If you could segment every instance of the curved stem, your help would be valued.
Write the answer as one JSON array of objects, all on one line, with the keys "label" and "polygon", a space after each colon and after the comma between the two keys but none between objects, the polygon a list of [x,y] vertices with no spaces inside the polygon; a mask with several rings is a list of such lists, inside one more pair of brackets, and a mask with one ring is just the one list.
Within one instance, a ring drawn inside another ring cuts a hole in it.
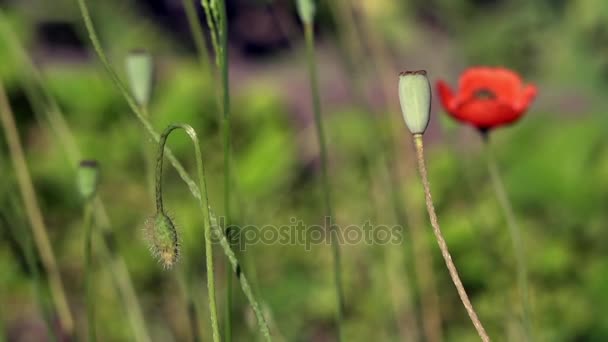
[{"label": "curved stem", "polygon": [[483,139],[487,165],[494,191],[496,195],[502,211],[505,216],[510,235],[517,264],[518,285],[520,294],[522,298],[522,318],[524,326],[525,340],[529,340],[531,332],[529,313],[528,283],[527,276],[527,269],[525,261],[525,249],[520,228],[517,222],[512,205],[509,199],[502,180],[487,134],[482,134]]},{"label": "curved stem", "polygon": [[461,281],[455,265],[449,252],[447,244],[440,229],[437,216],[435,212],[428,179],[424,156],[423,140],[421,134],[414,134],[414,140],[417,156],[418,167],[424,189],[426,206],[434,233],[443,257],[453,282],[456,288],[460,298],[470,318],[482,341],[490,341],[490,340],[472,305]]},{"label": "curved stem", "polygon": [[161,135],[159,143],[159,150],[157,162],[157,174],[156,185],[157,189],[156,200],[157,210],[163,212],[161,180],[162,174],[163,155],[165,151],[165,147],[166,141],[171,132],[177,129],[183,129],[191,139],[194,146],[199,182],[199,189],[204,193],[200,195],[203,201],[199,202],[203,218],[207,274],[207,283],[211,321],[214,342],[220,342],[221,339],[219,331],[215,295],[215,288],[213,258],[213,252],[211,238],[211,225],[203,163],[199,140],[195,131],[190,125],[184,124],[174,124],[167,127]]},{"label": "curved stem", "polygon": [[317,73],[315,60],[314,37],[313,22],[304,22],[306,45],[308,68],[310,80],[311,91],[313,99],[313,106],[317,135],[320,151],[322,178],[323,198],[326,220],[328,217],[329,221],[330,242],[332,250],[334,274],[334,280],[337,299],[337,309],[336,313],[337,327],[337,338],[339,342],[342,338],[342,330],[341,326],[343,318],[344,297],[342,284],[341,257],[337,228],[330,222],[333,215],[330,196],[330,187],[328,175],[328,163],[327,150],[321,114],[320,96],[318,86]]},{"label": "curved stem", "polygon": [[[77,0],[89,37],[96,53],[113,82],[123,96],[136,117],[144,127],[148,133],[156,142],[160,142],[160,137],[148,121],[139,110],[133,98],[110,64],[102,48],[91,20],[87,5],[85,0]],[[202,204],[203,200],[199,188],[188,174],[169,148],[165,148],[165,154],[178,173],[180,177],[188,187],[191,194],[196,199]],[[248,285],[246,277],[240,273],[240,279],[241,287],[254,311],[261,331],[267,341],[271,340],[266,321]],[[221,233],[218,237],[224,253],[228,258],[234,270],[241,269],[225,236]],[[208,204],[211,221],[218,221]]]},{"label": "curved stem", "polygon": [[92,225],[93,227],[92,218],[92,201],[88,199],[84,209],[84,254],[85,282],[86,303],[87,325],[87,340],[90,342],[96,341],[95,316],[95,299],[93,291],[93,283],[92,278],[93,274],[92,253]]}]

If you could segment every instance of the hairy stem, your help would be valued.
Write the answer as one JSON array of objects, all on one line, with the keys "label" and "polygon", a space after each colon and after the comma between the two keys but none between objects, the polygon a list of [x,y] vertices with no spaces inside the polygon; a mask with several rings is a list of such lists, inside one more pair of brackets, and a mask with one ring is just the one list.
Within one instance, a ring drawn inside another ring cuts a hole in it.
[{"label": "hairy stem", "polygon": [[531,332],[529,313],[528,282],[527,270],[525,260],[525,249],[520,228],[516,219],[513,208],[503,184],[494,154],[490,145],[489,137],[485,133],[483,136],[486,159],[488,170],[493,188],[496,195],[502,211],[505,216],[510,235],[517,264],[517,271],[518,285],[522,303],[522,317],[524,328],[525,340],[529,340]]},{"label": "hairy stem", "polygon": [[416,150],[418,167],[424,189],[426,206],[434,233],[443,257],[453,282],[456,288],[460,298],[470,318],[482,341],[490,341],[490,340],[472,305],[461,281],[455,265],[449,252],[447,244],[441,231],[435,211],[431,194],[425,162],[422,134],[414,134],[414,141]]},{"label": "hairy stem", "polygon": [[90,342],[96,341],[95,316],[95,298],[93,290],[93,282],[92,243],[93,209],[91,200],[87,200],[84,209],[83,219],[84,225],[84,260],[85,278],[84,282],[85,286],[87,326],[87,340]]},{"label": "hairy stem", "polygon": [[199,180],[199,188],[202,194],[200,194],[203,201],[199,202],[203,219],[207,274],[207,282],[209,305],[213,338],[214,342],[220,342],[221,339],[219,331],[215,293],[215,287],[212,244],[211,237],[211,224],[205,176],[200,145],[196,132],[191,126],[184,124],[175,124],[167,127],[161,135],[159,143],[159,149],[157,161],[157,173],[156,186],[157,192],[156,196],[157,204],[157,211],[164,212],[162,201],[162,168],[166,142],[171,132],[177,129],[183,129],[188,135],[192,141],[195,151],[195,155],[197,167],[197,172]]},{"label": "hairy stem", "polygon": [[56,308],[63,328],[68,335],[72,335],[73,331],[73,319],[67,301],[63,285],[57,264],[47,232],[47,229],[38,203],[30,174],[27,165],[24,152],[20,140],[12,111],[6,93],[2,84],[0,84],[0,118],[5,134],[11,158],[16,172],[17,180],[28,218],[29,219],[35,243],[40,254],[41,259],[48,276],[50,286]]},{"label": "hairy stem", "polygon": [[341,269],[341,259],[337,228],[335,225],[331,224],[331,219],[333,216],[330,194],[330,187],[328,173],[328,160],[325,136],[321,114],[321,107],[315,58],[314,37],[314,31],[312,22],[304,22],[306,45],[308,68],[312,98],[313,98],[313,107],[317,136],[320,150],[321,166],[321,175],[324,209],[326,218],[330,223],[328,229],[330,233],[330,242],[332,250],[334,274],[334,281],[337,299],[336,323],[337,325],[337,339],[342,340],[342,327],[344,300]]}]

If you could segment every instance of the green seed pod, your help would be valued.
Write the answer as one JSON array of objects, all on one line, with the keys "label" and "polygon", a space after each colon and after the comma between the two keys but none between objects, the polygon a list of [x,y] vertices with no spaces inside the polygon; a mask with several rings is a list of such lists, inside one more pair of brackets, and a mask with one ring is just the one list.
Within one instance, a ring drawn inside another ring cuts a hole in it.
[{"label": "green seed pod", "polygon": [[99,169],[97,161],[91,160],[85,160],[80,162],[77,174],[77,183],[78,189],[83,199],[87,200],[91,198],[96,194],[99,181]]},{"label": "green seed pod", "polygon": [[313,21],[316,9],[314,0],[297,0],[297,8],[298,14],[303,23],[310,23]]},{"label": "green seed pod", "polygon": [[149,248],[151,252],[159,261],[165,269],[169,269],[173,267],[177,261],[179,256],[179,240],[176,227],[169,216],[159,211],[154,217],[150,218],[146,224],[146,238],[149,244]]},{"label": "green seed pod", "polygon": [[130,88],[133,95],[136,101],[140,106],[144,106],[148,104],[151,96],[154,69],[153,58],[148,52],[140,50],[130,52],[125,61],[125,65]]},{"label": "green seed pod", "polygon": [[407,71],[400,73],[399,82],[399,96],[402,112],[406,125],[412,134],[423,134],[428,126],[430,117],[431,97],[431,89],[429,81],[424,70],[417,71]]}]

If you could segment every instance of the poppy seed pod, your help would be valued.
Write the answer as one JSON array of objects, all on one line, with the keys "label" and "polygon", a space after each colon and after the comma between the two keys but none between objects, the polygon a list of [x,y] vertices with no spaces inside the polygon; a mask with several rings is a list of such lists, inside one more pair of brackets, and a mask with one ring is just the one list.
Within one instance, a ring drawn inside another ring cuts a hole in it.
[{"label": "poppy seed pod", "polygon": [[153,79],[153,58],[148,52],[140,50],[130,52],[125,61],[125,65],[128,79],[131,91],[138,105],[143,106],[147,105],[150,99]]},{"label": "poppy seed pod", "polygon": [[431,95],[431,88],[425,70],[418,71],[406,71],[400,73],[399,82],[399,96],[402,112],[406,125],[412,134],[423,134],[428,126],[430,117]]},{"label": "poppy seed pod", "polygon": [[91,160],[86,160],[81,162],[78,169],[77,178],[77,183],[78,189],[82,197],[87,200],[93,197],[96,193],[99,180],[99,173],[98,162]]},{"label": "poppy seed pod", "polygon": [[297,0],[297,8],[298,14],[303,23],[311,23],[313,20],[315,13],[316,10],[314,0]]}]

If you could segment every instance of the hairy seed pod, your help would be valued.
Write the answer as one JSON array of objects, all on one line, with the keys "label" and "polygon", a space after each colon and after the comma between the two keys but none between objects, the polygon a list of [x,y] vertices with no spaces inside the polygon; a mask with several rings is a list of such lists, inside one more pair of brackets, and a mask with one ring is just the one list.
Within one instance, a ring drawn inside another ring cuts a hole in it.
[{"label": "hairy seed pod", "polygon": [[165,269],[169,269],[173,267],[177,261],[179,256],[179,239],[176,227],[171,218],[167,215],[159,211],[155,216],[150,218],[146,224],[145,235],[149,244],[149,248],[152,253],[159,261]]}]

